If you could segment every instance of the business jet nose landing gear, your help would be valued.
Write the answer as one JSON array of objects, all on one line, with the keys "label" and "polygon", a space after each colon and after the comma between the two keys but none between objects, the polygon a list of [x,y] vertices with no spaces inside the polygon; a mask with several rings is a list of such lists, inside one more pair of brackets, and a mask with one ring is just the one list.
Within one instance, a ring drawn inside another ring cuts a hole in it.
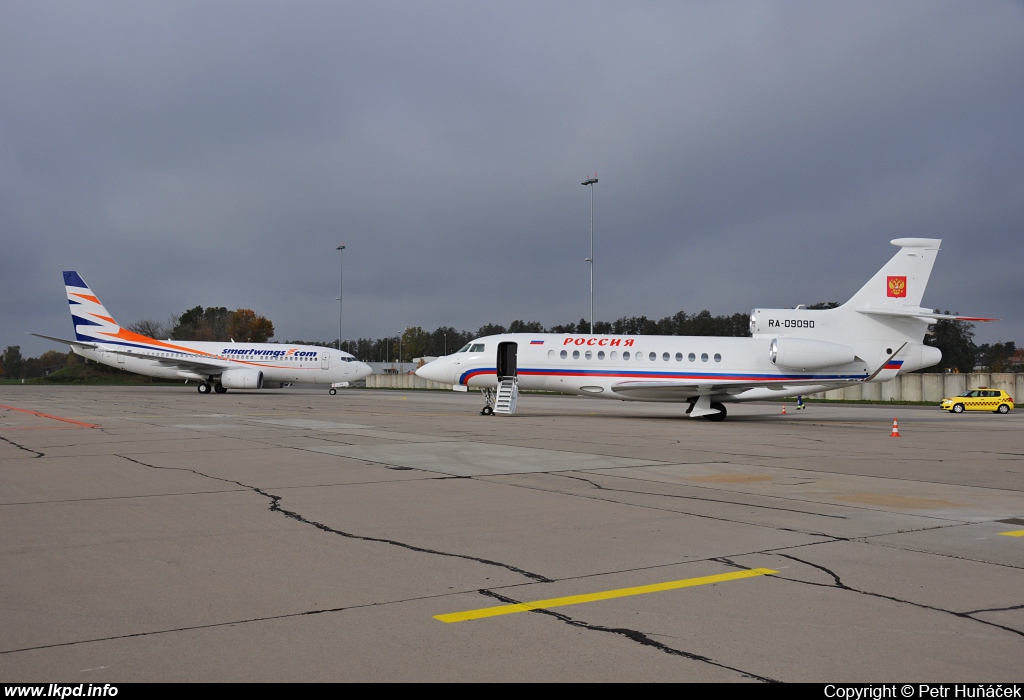
[{"label": "business jet nose landing gear", "polygon": [[484,408],[480,411],[480,415],[487,416],[493,415],[495,403],[495,393],[493,389],[487,388],[483,388],[482,391],[486,402]]}]

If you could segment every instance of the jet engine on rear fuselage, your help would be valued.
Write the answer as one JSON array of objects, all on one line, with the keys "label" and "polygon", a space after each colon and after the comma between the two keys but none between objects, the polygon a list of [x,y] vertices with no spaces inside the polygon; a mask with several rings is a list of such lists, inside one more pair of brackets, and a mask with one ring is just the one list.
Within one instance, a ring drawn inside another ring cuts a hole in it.
[{"label": "jet engine on rear fuselage", "polygon": [[773,364],[780,367],[803,370],[812,370],[848,364],[855,361],[856,355],[854,349],[844,345],[823,341],[788,337],[772,339],[770,350],[770,358]]}]

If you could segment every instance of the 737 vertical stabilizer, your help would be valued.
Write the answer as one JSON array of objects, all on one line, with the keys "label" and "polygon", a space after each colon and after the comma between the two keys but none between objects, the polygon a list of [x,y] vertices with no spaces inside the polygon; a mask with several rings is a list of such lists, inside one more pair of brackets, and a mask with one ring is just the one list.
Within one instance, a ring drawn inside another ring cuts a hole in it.
[{"label": "737 vertical stabilizer", "polygon": [[76,340],[84,342],[101,342],[108,341],[117,336],[121,330],[119,325],[76,271],[64,271],[63,276],[75,333]]}]

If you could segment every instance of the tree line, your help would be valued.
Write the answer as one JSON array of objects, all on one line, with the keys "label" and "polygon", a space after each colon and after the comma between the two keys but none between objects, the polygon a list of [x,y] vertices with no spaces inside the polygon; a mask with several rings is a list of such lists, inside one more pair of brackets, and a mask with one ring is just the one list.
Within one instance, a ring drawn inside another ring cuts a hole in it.
[{"label": "tree line", "polygon": [[[164,323],[147,318],[124,327],[129,330],[151,338],[184,340],[211,341],[268,342],[275,333],[272,321],[250,309],[229,310],[225,307],[207,307],[197,306],[180,314],[172,314]],[[0,358],[0,378],[15,379],[42,377],[70,365],[74,365],[84,361],[73,353],[48,350],[37,358],[23,358],[20,345],[7,346]],[[120,372],[112,368],[110,372]]]},{"label": "tree line", "polygon": [[[443,326],[428,332],[419,326],[409,327],[399,334],[382,338],[364,338],[342,341],[341,348],[361,360],[369,362],[410,362],[415,358],[440,356],[454,352],[475,338],[503,333],[590,334],[590,322],[582,318],[577,322],[545,327],[539,322],[516,319],[508,325],[486,324],[474,332]],[[162,322],[145,319],[125,327],[135,332],[158,339],[252,342],[268,342],[273,338],[274,327],[271,321],[249,309],[229,310],[225,307],[197,306]],[[977,346],[973,340],[973,323],[944,319],[936,322],[925,339],[925,344],[939,348],[943,354],[942,362],[924,372],[972,372],[977,365],[995,372],[1021,372],[1021,353],[1012,341]],[[656,320],[643,316],[626,316],[611,322],[594,322],[593,333],[600,335],[661,335],[750,337],[748,313],[715,316],[704,310],[693,315],[682,311]],[[7,378],[39,377],[78,360],[73,354],[50,350],[35,358],[22,358],[19,346],[8,346],[0,358],[0,376]],[[338,347],[338,340],[289,340],[284,343]],[[838,302],[824,302],[807,307],[811,309],[835,308]]]},{"label": "tree line", "polygon": [[178,315],[173,313],[165,323],[147,318],[127,326],[126,329],[152,338],[201,341],[229,341],[258,343],[267,342],[273,337],[275,331],[273,323],[264,316],[256,314],[253,310],[241,308],[231,311],[224,307],[208,307],[196,306]]},{"label": "tree line", "polygon": [[[409,327],[397,335],[385,338],[364,338],[342,342],[342,348],[364,362],[410,362],[415,358],[440,356],[454,352],[475,338],[505,333],[590,334],[590,322],[582,318],[578,321],[546,327],[539,322],[516,319],[507,326],[486,323],[475,332],[460,330],[445,325],[430,332],[418,326]],[[692,315],[682,311],[658,320],[651,319],[645,316],[627,316],[612,322],[596,321],[592,332],[597,335],[680,335],[703,336],[749,336],[749,316],[745,313],[716,316],[705,310]],[[338,346],[336,342],[317,344]]]}]

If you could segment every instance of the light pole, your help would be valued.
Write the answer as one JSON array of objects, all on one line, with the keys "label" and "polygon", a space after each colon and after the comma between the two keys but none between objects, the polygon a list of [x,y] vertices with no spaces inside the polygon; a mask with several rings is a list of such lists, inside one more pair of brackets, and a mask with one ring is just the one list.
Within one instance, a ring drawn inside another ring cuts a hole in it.
[{"label": "light pole", "polygon": [[342,338],[343,299],[343,255],[341,252],[346,248],[345,244],[339,244],[336,249],[339,251],[339,270],[340,274],[339,285],[339,330],[338,349],[341,350]]},{"label": "light pole", "polygon": [[585,260],[590,263],[590,333],[594,334],[594,316],[593,293],[594,257],[593,231],[594,219],[593,213],[594,193],[593,185],[599,182],[595,173],[595,177],[589,178],[580,183],[584,186],[590,186],[591,192],[590,251],[590,257]]}]

